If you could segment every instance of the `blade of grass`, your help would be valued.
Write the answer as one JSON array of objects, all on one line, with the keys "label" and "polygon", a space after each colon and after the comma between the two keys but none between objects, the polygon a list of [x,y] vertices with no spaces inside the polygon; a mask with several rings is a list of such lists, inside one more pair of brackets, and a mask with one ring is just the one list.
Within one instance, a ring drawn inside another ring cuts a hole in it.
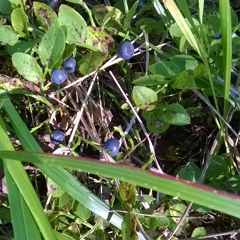
[{"label": "blade of grass", "polygon": [[[6,180],[8,192],[8,196],[10,204],[10,209],[13,226],[15,239],[20,240],[24,239],[29,240],[33,239],[40,240],[41,236],[38,228],[29,208],[34,207],[35,209],[34,201],[39,199],[35,195],[35,199],[30,197],[30,193],[34,193],[36,195],[34,190],[22,165],[22,164],[16,161],[11,162],[3,158],[4,169]],[[0,149],[10,150],[14,150],[14,149],[6,133],[6,129],[4,127],[4,122],[0,116],[0,134],[1,138],[0,145]],[[46,233],[51,235],[46,225],[46,229]],[[39,203],[41,208],[40,201]]]},{"label": "blade of grass", "polygon": [[220,0],[219,3],[220,16],[221,24],[222,41],[223,53],[223,64],[224,84],[224,104],[223,117],[226,119],[229,108],[229,99],[230,83],[231,79],[232,59],[232,30],[231,19],[230,2],[225,0]]},{"label": "blade of grass", "polygon": [[236,217],[240,217],[240,197],[229,193],[218,190],[202,185],[170,176],[166,174],[159,174],[149,171],[144,171],[140,169],[121,165],[102,162],[87,158],[66,157],[58,155],[22,152],[6,151],[0,151],[0,157],[11,159],[13,160],[28,161],[35,164],[42,164],[52,166],[56,166],[56,165],[71,169],[79,170],[90,173],[116,179],[147,188],[173,196],[177,196],[186,201],[192,201],[198,204]]},{"label": "blade of grass", "polygon": [[[39,169],[50,178],[59,186],[75,199],[81,203],[93,212],[109,222],[121,230],[121,226],[123,218],[120,214],[111,212],[109,207],[94,194],[84,186],[68,172],[64,169],[57,165],[50,167],[45,164],[35,164]],[[8,99],[3,106],[4,110],[9,118],[12,125],[25,151],[42,152],[41,148],[33,137],[15,109],[10,100]],[[141,233],[138,234],[139,239],[145,239]]]},{"label": "blade of grass", "polygon": [[165,6],[171,14],[174,19],[184,34],[189,43],[195,50],[199,55],[200,56],[202,56],[197,42],[192,32],[182,14],[173,0],[163,0],[163,2]]}]

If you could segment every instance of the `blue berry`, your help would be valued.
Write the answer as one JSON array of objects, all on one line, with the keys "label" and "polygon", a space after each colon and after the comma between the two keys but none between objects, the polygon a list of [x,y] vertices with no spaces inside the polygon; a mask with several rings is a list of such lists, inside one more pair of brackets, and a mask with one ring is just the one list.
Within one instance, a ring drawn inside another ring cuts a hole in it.
[{"label": "blue berry", "polygon": [[149,2],[149,0],[139,0],[138,4],[138,8],[140,8],[145,4]]},{"label": "blue berry", "polygon": [[64,70],[68,73],[72,73],[75,72],[76,66],[76,60],[73,58],[69,58],[67,59],[63,62],[63,66]]},{"label": "blue berry", "polygon": [[52,133],[52,135],[51,140],[53,144],[58,145],[64,141],[65,137],[65,135],[62,131],[58,130],[54,130]]},{"label": "blue berry", "polygon": [[55,70],[54,70],[51,75],[51,77],[52,81],[56,84],[61,84],[66,81],[67,77],[66,73],[63,71],[59,69]]},{"label": "blue berry", "polygon": [[61,3],[61,1],[59,0],[50,0],[49,2],[49,6],[52,10],[57,11],[58,11],[59,7]]},{"label": "blue berry", "polygon": [[113,157],[114,157],[115,155],[116,157],[119,152],[119,141],[116,139],[111,139],[107,140],[103,145],[103,149],[104,148],[110,151],[109,155]]},{"label": "blue berry", "polygon": [[125,60],[129,60],[134,54],[134,47],[130,42],[126,41],[122,43],[118,46],[118,54],[121,58]]},{"label": "blue berry", "polygon": [[221,35],[222,37],[221,33],[219,33],[215,35],[212,37],[215,39],[221,39]]}]

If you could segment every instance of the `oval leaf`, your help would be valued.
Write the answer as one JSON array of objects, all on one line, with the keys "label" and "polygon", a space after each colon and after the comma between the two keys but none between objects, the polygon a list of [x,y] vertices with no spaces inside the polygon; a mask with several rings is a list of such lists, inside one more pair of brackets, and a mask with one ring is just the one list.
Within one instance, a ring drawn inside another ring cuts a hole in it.
[{"label": "oval leaf", "polygon": [[133,94],[132,96],[135,103],[137,107],[138,107],[143,110],[148,111],[149,111],[153,110],[158,99],[157,96],[156,92],[149,88],[142,86],[135,86],[133,89]]},{"label": "oval leaf", "polygon": [[167,106],[165,111],[163,115],[163,119],[168,123],[174,125],[185,125],[190,124],[190,118],[185,108],[179,104],[178,103],[174,103]]},{"label": "oval leaf", "polygon": [[159,74],[167,78],[170,78],[179,74],[180,72],[180,68],[174,62],[166,61],[162,61],[157,63],[156,63],[149,66],[149,71],[153,74]]},{"label": "oval leaf", "polygon": [[11,26],[7,25],[2,25],[4,26],[0,26],[0,42],[2,42],[2,43],[11,45],[15,44],[18,40],[19,36],[14,32]]},{"label": "oval leaf", "polygon": [[29,24],[28,16],[26,14],[23,10],[19,8],[15,8],[12,12],[11,17],[11,21],[13,29],[22,37],[28,39],[29,39],[29,34],[28,30]]},{"label": "oval leaf", "polygon": [[32,82],[36,82],[41,80],[43,76],[42,71],[42,70],[35,59],[31,56],[27,54],[18,52],[19,53],[14,53],[12,57],[12,61],[14,66],[17,70],[19,74],[20,74],[27,80]]},{"label": "oval leaf", "polygon": [[157,74],[153,74],[151,75],[143,76],[139,78],[134,80],[133,83],[135,84],[147,86],[152,86],[165,84],[168,82],[165,79],[165,77],[161,75]]},{"label": "oval leaf", "polygon": [[81,58],[82,59],[78,62],[79,68],[79,72],[84,75],[88,75],[89,74],[95,70],[97,70],[103,63],[107,58],[108,55],[106,53],[96,52],[89,52]]},{"label": "oval leaf", "polygon": [[45,31],[51,27],[54,26],[58,26],[58,19],[56,13],[47,5],[46,4],[34,1],[33,4],[34,12],[36,17],[39,24]]},{"label": "oval leaf", "polygon": [[172,84],[172,87],[176,89],[191,89],[196,88],[196,84],[194,80],[193,75],[191,72],[187,71],[184,71],[178,75],[174,80]]},{"label": "oval leaf", "polygon": [[87,25],[83,17],[76,11],[70,7],[62,4],[59,9],[59,21],[60,25],[65,25],[67,28],[67,40],[71,43],[79,44],[83,44],[86,40],[87,36]]},{"label": "oval leaf", "polygon": [[42,38],[42,39],[39,45],[39,56],[43,65],[47,67],[48,69],[52,69],[57,62],[61,59],[61,57],[64,51],[65,45],[65,35],[63,30],[62,27],[53,27],[47,31]]}]

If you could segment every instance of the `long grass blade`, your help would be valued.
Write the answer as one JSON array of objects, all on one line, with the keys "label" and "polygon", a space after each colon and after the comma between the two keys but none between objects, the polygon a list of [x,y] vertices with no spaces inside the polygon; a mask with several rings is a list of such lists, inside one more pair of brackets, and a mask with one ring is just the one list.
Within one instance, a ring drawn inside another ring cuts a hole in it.
[{"label": "long grass blade", "polygon": [[56,165],[71,169],[79,170],[90,173],[116,179],[134,184],[173,196],[177,196],[184,200],[193,202],[236,217],[240,217],[240,213],[239,209],[240,205],[240,197],[229,193],[218,190],[202,185],[179,179],[166,174],[158,174],[148,171],[143,171],[139,169],[120,165],[83,158],[67,157],[57,155],[21,152],[12,152],[0,151],[0,157],[16,160],[24,161],[28,161],[35,164],[43,164],[51,166],[56,166]]},{"label": "long grass blade", "polygon": [[228,111],[229,107],[229,94],[231,78],[232,58],[232,30],[231,17],[230,2],[225,0],[220,0],[219,3],[220,16],[221,24],[222,39],[223,55],[223,59],[224,89],[224,104],[223,117],[226,118],[227,116]]}]

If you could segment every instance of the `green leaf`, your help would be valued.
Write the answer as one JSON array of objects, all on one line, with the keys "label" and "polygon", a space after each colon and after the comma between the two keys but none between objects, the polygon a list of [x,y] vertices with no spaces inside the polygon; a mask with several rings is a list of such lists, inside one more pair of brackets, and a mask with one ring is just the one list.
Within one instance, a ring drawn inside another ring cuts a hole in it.
[{"label": "green leaf", "polygon": [[176,89],[180,89],[184,90],[187,89],[191,89],[196,88],[196,84],[194,79],[193,77],[193,73],[189,71],[185,71],[181,72],[178,76],[174,78],[174,80],[172,84],[172,88]]},{"label": "green leaf", "polygon": [[[59,166],[73,170],[77,170],[116,179],[154,190],[172,196],[177,196],[183,200],[190,201],[231,215],[239,218],[240,214],[239,209],[240,197],[232,194],[215,189],[199,184],[173,177],[167,174],[157,174],[150,171],[144,171],[137,168],[124,166],[124,167],[117,164],[113,164],[106,162],[102,162],[97,159],[81,158],[67,156],[49,154],[26,152],[4,151],[0,151],[0,158],[5,158],[11,160],[16,160],[33,163],[42,168],[45,166],[53,166],[52,170],[59,170]],[[74,191],[80,188],[80,183],[76,181],[76,185],[72,183],[71,185]],[[65,178],[63,186],[69,183],[70,178]],[[88,199],[94,206],[98,203],[88,198]],[[88,195],[90,190],[85,190]]]},{"label": "green leaf", "polygon": [[27,54],[18,52],[16,53],[14,53],[12,57],[12,61],[14,66],[17,70],[19,74],[20,74],[27,80],[32,82],[36,82],[40,81],[43,77],[42,69],[41,68],[38,64],[36,60],[31,56]]},{"label": "green leaf", "polygon": [[[186,208],[186,206],[184,204],[180,203],[175,203],[177,204],[173,204],[170,206],[169,213],[170,211],[170,216],[172,216],[172,220],[176,223],[178,223],[180,218],[184,212]],[[183,224],[180,226],[184,226],[188,221],[187,217],[186,219],[185,217]]]},{"label": "green leaf", "polygon": [[185,108],[179,104],[178,103],[174,103],[167,106],[165,111],[163,115],[163,119],[168,123],[174,125],[185,125],[190,124],[190,118]]},{"label": "green leaf", "polygon": [[220,179],[226,176],[228,171],[228,166],[226,162],[225,161],[222,156],[216,155],[211,160],[210,165],[207,171],[206,175],[206,179],[210,180],[208,181],[213,181],[215,178],[215,180]]},{"label": "green leaf", "polygon": [[157,108],[152,111],[148,111],[148,112],[143,111],[143,116],[147,121],[147,127],[152,133],[156,133],[157,134],[165,132],[170,126],[170,124],[164,121],[163,120],[163,111],[161,108]]},{"label": "green leaf", "polygon": [[178,66],[178,65],[173,62],[169,61],[163,61],[156,63],[149,66],[149,71],[153,74],[159,74],[165,77],[166,78],[170,78],[177,75],[181,72],[179,67]]},{"label": "green leaf", "polygon": [[191,235],[192,238],[203,237],[201,236],[206,236],[207,233],[205,228],[203,227],[198,227],[194,229]]},{"label": "green leaf", "polygon": [[1,26],[0,27],[0,42],[4,43],[2,44],[7,44],[11,45],[15,44],[18,40],[19,36],[15,33],[11,26],[7,25],[3,25]]},{"label": "green leaf", "polygon": [[136,201],[136,189],[135,185],[127,183],[128,182],[121,182],[119,189],[119,195],[123,202],[127,203],[131,208],[135,205]]},{"label": "green leaf", "polygon": [[165,80],[165,77],[159,74],[153,74],[151,75],[143,76],[139,78],[134,80],[133,83],[134,84],[146,86],[153,86],[167,84],[168,82],[169,81]]},{"label": "green leaf", "polygon": [[12,11],[11,16],[11,21],[13,29],[23,38],[29,39],[30,36],[29,35],[28,29],[30,25],[29,26],[29,21],[28,17],[25,12],[21,9],[20,8],[16,8]]},{"label": "green leaf", "polygon": [[42,38],[41,43],[40,41],[38,52],[39,52],[39,56],[41,60],[42,64],[50,70],[53,69],[54,65],[60,60],[65,48],[65,35],[63,30],[62,27],[52,27],[51,29],[47,30],[47,31]]},{"label": "green leaf", "polygon": [[197,165],[191,162],[188,163],[182,168],[181,169],[176,176],[180,178],[194,182],[197,182],[198,181],[201,174],[201,171]]},{"label": "green leaf", "polygon": [[75,201],[72,211],[73,214],[81,219],[81,220],[86,221],[90,218],[91,214],[91,211],[82,204],[76,201]]},{"label": "green leaf", "polygon": [[136,228],[137,224],[134,213],[126,213],[124,217],[121,229],[122,231],[122,239],[125,239],[138,240],[138,237],[136,233]]},{"label": "green leaf", "polygon": [[113,34],[117,34],[119,32],[124,30],[124,28],[122,24],[124,18],[124,14],[118,9],[114,7],[110,6],[100,5],[95,5],[92,9],[92,11],[93,15],[100,26],[102,28],[104,28],[110,30]]},{"label": "green leaf", "polygon": [[157,102],[158,98],[156,92],[151,89],[144,86],[135,86],[133,89],[132,97],[137,107],[138,107],[143,110],[148,111],[149,111],[153,110]]},{"label": "green leaf", "polygon": [[24,10],[26,5],[26,0],[9,0],[9,2],[10,2],[14,5],[16,5],[13,7],[17,7],[20,8]]},{"label": "green leaf", "polygon": [[89,74],[95,70],[97,70],[103,63],[107,58],[109,56],[105,53],[99,52],[93,52],[91,51],[83,56],[78,62],[79,68],[79,72],[84,75],[88,75]]},{"label": "green leaf", "polygon": [[80,44],[84,44],[87,39],[87,25],[83,17],[76,11],[72,8],[66,5],[62,4],[59,9],[59,11],[58,16],[60,25],[65,25],[67,28],[67,40],[71,43]]},{"label": "green leaf", "polygon": [[0,13],[3,15],[7,15],[9,16],[11,14],[12,8],[10,1],[6,0],[4,1],[0,1]]},{"label": "green leaf", "polygon": [[113,37],[100,28],[88,26],[87,28],[88,34],[86,42],[86,44],[82,45],[82,46],[90,49],[94,51],[99,51],[104,53],[108,53],[112,51],[113,48],[114,50],[114,41]]},{"label": "green leaf", "polygon": [[199,64],[197,60],[190,55],[174,55],[171,59],[171,61],[175,63],[179,67],[181,71],[190,70],[194,70]]},{"label": "green leaf", "polygon": [[42,29],[46,31],[47,30],[51,27],[53,26],[57,26],[59,25],[57,16],[55,12],[47,5],[43,3],[34,1],[33,4],[34,13],[40,26],[42,27]]},{"label": "green leaf", "polygon": [[30,53],[33,48],[34,48],[38,41],[38,39],[34,39],[32,40],[27,41],[23,40],[20,40],[13,45],[8,45],[7,48],[8,53],[12,56],[14,53],[19,52],[26,53]]},{"label": "green leaf", "polygon": [[124,26],[127,30],[131,25],[132,21],[132,19],[135,13],[138,6],[138,1],[136,1],[132,6],[130,10],[126,13],[126,16],[124,18]]}]

